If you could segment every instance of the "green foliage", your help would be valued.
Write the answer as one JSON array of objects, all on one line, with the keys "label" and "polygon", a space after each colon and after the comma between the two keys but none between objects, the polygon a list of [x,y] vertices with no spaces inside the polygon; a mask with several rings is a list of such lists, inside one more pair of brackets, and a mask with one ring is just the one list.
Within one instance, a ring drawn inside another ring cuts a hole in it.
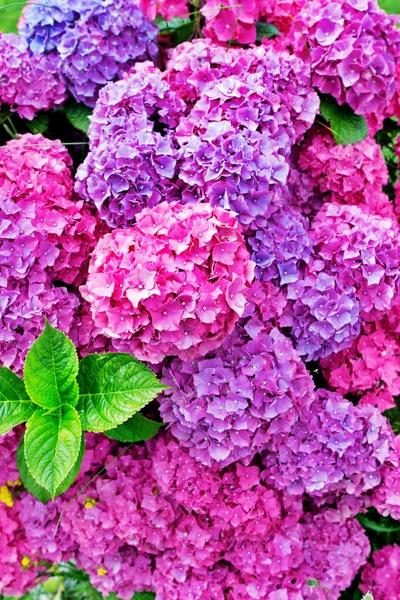
[{"label": "green foliage", "polygon": [[65,405],[50,413],[45,409],[37,410],[27,423],[24,440],[25,446],[25,458],[29,471],[38,484],[50,492],[51,498],[54,498],[60,485],[65,479],[77,461],[81,444],[82,429],[78,413],[72,406]]},{"label": "green foliage", "polygon": [[45,112],[39,112],[34,119],[30,120],[26,120],[25,122],[31,133],[36,134],[43,134],[47,129],[49,125],[49,114]]},{"label": "green foliage", "polygon": [[383,128],[376,133],[375,139],[380,146],[389,172],[389,184],[383,188],[384,190],[393,201],[395,195],[394,185],[398,182],[398,158],[395,149],[397,140],[400,134],[400,126],[396,118],[389,118],[384,120]]},{"label": "green foliage", "polygon": [[398,406],[392,408],[387,410],[383,413],[385,417],[389,419],[391,426],[393,430],[396,435],[400,434],[400,411],[398,407]]},{"label": "green foliage", "polygon": [[108,437],[125,443],[130,442],[131,443],[151,439],[163,424],[148,419],[139,413],[136,413],[129,419],[117,427],[107,431],[105,433]]},{"label": "green foliage", "polygon": [[20,378],[5,367],[0,367],[0,435],[4,435],[16,426],[27,421],[35,411],[36,407],[31,401],[25,389],[24,382]]},{"label": "green foliage", "polygon": [[76,379],[78,372],[78,359],[75,347],[65,334],[52,327],[46,319],[44,331],[34,343],[27,354],[24,370],[24,378],[27,391],[32,400],[41,407],[51,410],[66,404],[73,406],[77,405],[79,393],[78,386]]},{"label": "green foliage", "polygon": [[266,23],[258,21],[256,24],[256,41],[261,42],[263,38],[270,39],[281,35],[277,28],[271,23]]},{"label": "green foliage", "polygon": [[380,549],[389,544],[399,543],[400,531],[400,522],[395,520],[390,517],[383,517],[373,508],[371,508],[365,513],[357,515],[358,520],[365,530],[365,532],[369,539],[373,551]]},{"label": "green foliage", "polygon": [[89,117],[92,113],[92,109],[82,104],[71,104],[65,108],[65,113],[68,120],[75,128],[87,134],[88,134],[88,131],[90,123]]},{"label": "green foliage", "polygon": [[125,442],[135,442],[148,439],[154,435],[162,424],[154,422],[136,413],[167,387],[160,383],[152,371],[129,354],[115,353],[87,356],[79,363],[75,347],[66,335],[51,326],[46,319],[44,330],[29,350],[24,367],[24,381],[6,368],[0,366],[0,435],[4,435],[16,425],[27,422],[25,434],[18,450],[17,460],[22,481],[29,492],[44,503],[67,490],[78,475],[84,452],[83,429],[98,432],[108,430],[111,438]]},{"label": "green foliage", "polygon": [[155,595],[154,593],[146,592],[136,592],[134,595],[133,600],[153,600],[155,599]]},{"label": "green foliage", "polygon": [[[24,439],[22,439],[17,452],[17,467],[23,484],[27,491],[44,504],[51,500],[51,495],[45,488],[38,484],[31,474],[27,465],[25,457]],[[78,458],[70,471],[64,480],[57,489],[54,495],[55,497],[60,495],[66,491],[71,486],[78,474],[83,460],[85,445],[84,440],[84,436],[82,436]]]},{"label": "green foliage", "polygon": [[158,26],[161,35],[169,35],[174,46],[184,42],[190,39],[194,33],[195,25],[196,25],[195,21],[190,18],[182,18],[176,17],[169,21],[165,21],[161,16],[158,16],[155,21]]},{"label": "green foliage", "polygon": [[321,94],[320,99],[321,103],[320,107],[320,111],[325,120],[329,123],[331,131],[337,144],[346,145],[362,141],[368,135],[368,129],[366,121],[364,117],[356,114],[347,104],[339,105],[335,99],[329,95]]},{"label": "green foliage", "polygon": [[378,0],[378,2],[379,6],[389,14],[399,14],[400,16],[400,4],[399,0]]},{"label": "green foliage", "polygon": [[0,31],[6,33],[17,33],[17,24],[22,12],[25,2],[19,2],[16,0],[0,0]]},{"label": "green foliage", "polygon": [[152,371],[129,354],[117,353],[111,353],[102,355],[88,355],[80,363],[79,368],[78,381],[80,392],[79,402],[77,407],[83,426],[87,431],[100,432],[112,429],[125,421],[156,397],[156,395],[166,388],[158,380]]}]

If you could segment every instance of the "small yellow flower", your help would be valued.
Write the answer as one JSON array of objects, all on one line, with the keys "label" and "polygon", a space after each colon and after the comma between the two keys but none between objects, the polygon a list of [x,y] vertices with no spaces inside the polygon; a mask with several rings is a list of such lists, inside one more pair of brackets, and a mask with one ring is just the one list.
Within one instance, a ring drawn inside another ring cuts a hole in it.
[{"label": "small yellow flower", "polygon": [[97,572],[99,576],[105,576],[107,574],[107,570],[104,568],[99,568]]},{"label": "small yellow flower", "polygon": [[21,486],[23,485],[21,479],[17,479],[14,481],[7,481],[7,486],[10,487],[14,487]]},{"label": "small yellow flower", "polygon": [[24,567],[29,567],[31,565],[31,561],[29,557],[30,556],[24,556],[21,561],[21,565]]},{"label": "small yellow flower", "polygon": [[1,486],[0,489],[0,502],[5,504],[5,505],[9,507],[13,507],[14,503],[11,492],[7,486]]},{"label": "small yellow flower", "polygon": [[84,505],[86,509],[89,509],[95,506],[96,506],[97,502],[95,499],[91,499],[90,497],[86,496],[85,500],[85,504]]}]

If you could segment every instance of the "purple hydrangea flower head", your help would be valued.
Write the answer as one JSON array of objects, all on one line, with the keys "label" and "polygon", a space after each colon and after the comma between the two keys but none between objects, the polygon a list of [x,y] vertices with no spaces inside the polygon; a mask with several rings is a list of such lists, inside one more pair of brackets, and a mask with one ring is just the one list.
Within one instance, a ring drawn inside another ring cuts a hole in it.
[{"label": "purple hydrangea flower head", "polygon": [[24,39],[13,34],[0,33],[0,105],[8,104],[12,112],[17,112],[20,117],[32,120],[37,112],[59,107],[66,99],[66,89],[65,84],[60,75],[61,61],[57,56],[51,59],[38,53],[29,52],[27,44]]},{"label": "purple hydrangea flower head", "polygon": [[287,206],[275,211],[270,218],[258,217],[247,233],[247,241],[252,251],[252,259],[256,265],[255,273],[257,278],[264,281],[273,281],[282,285],[295,282],[301,278],[301,266],[308,262],[312,252],[313,243],[308,234],[309,226],[308,220],[298,211]]},{"label": "purple hydrangea flower head", "polygon": [[302,277],[293,283],[287,283],[286,295],[288,304],[279,321],[282,327],[291,327],[290,332],[298,352],[307,361],[316,360],[349,347],[360,332],[360,306],[355,294],[355,287],[343,285],[332,272],[326,262],[313,258],[305,267],[302,273]]},{"label": "purple hydrangea flower head", "polygon": [[341,205],[334,202],[327,202],[315,218],[310,232],[316,254],[329,263],[336,280],[345,286],[354,286],[363,314],[373,316],[375,312],[389,309],[398,287],[400,272],[400,243],[398,225],[394,226],[392,219],[370,214],[360,206],[351,206]]},{"label": "purple hydrangea flower head", "polygon": [[[273,125],[267,122],[276,119],[279,125],[286,124],[286,131],[294,142],[299,142],[305,132],[311,127],[319,108],[318,97],[310,84],[311,76],[308,62],[303,60],[284,51],[277,53],[271,47],[263,46],[246,48],[221,46],[208,39],[198,39],[181,44],[171,52],[167,66],[166,76],[172,87],[188,105],[188,113],[208,86],[227,77],[233,77],[248,83],[248,75],[258,73],[265,88],[270,91],[270,95],[263,95],[270,107],[270,118],[266,117],[266,124]],[[254,110],[243,113],[245,123],[250,123]],[[272,97],[274,101],[271,105]]]},{"label": "purple hydrangea flower head", "polygon": [[344,0],[332,2],[328,0],[315,0],[305,3],[303,8],[297,15],[290,35],[295,51],[311,62],[312,80],[321,93],[333,95],[340,104],[348,103],[357,114],[370,114],[379,115],[384,113],[396,91],[396,63],[400,55],[400,33],[395,26],[395,18],[386,14],[378,5],[377,0],[368,0],[357,2],[353,0]]},{"label": "purple hydrangea flower head", "polygon": [[101,87],[111,80],[120,78],[136,61],[157,57],[157,46],[155,42],[158,30],[157,26],[144,16],[139,7],[131,0],[84,0],[84,2],[64,0],[56,6],[38,6],[33,3],[27,5],[20,27],[20,33],[27,41],[31,50],[35,52],[49,53],[61,58],[61,69],[69,90],[77,101],[93,106]]},{"label": "purple hydrangea flower head", "polygon": [[314,404],[300,413],[289,434],[271,440],[270,451],[265,453],[263,461],[265,468],[263,475],[268,484],[292,494],[301,494],[305,492],[311,496],[323,497],[333,493],[358,496],[378,486],[382,478],[382,468],[390,452],[390,445],[394,436],[389,423],[374,406],[356,406],[335,392],[320,389],[316,392]]},{"label": "purple hydrangea flower head", "polygon": [[171,131],[176,126],[180,116],[184,111],[184,105],[176,93],[171,91],[162,73],[150,63],[138,64],[123,80],[109,84],[102,89],[91,119],[89,131],[90,153],[77,172],[76,190],[83,197],[94,202],[102,218],[112,227],[126,227],[133,224],[135,216],[142,208],[154,206],[167,197],[171,199],[177,197],[174,180],[177,167],[177,147],[172,138]]},{"label": "purple hydrangea flower head", "polygon": [[225,466],[239,460],[247,465],[257,452],[265,448],[267,442],[276,432],[289,431],[299,411],[305,410],[313,400],[313,383],[293,347],[291,341],[274,328],[268,333],[260,332],[252,340],[245,330],[252,332],[252,323],[245,319],[223,343],[219,349],[204,358],[185,363],[177,359],[163,369],[163,382],[173,387],[160,398],[161,405],[160,410],[164,422],[169,423],[171,432],[193,457],[205,464],[217,464]]},{"label": "purple hydrangea flower head", "polygon": [[169,354],[187,360],[203,355],[219,346],[225,336],[231,332],[236,322],[243,313],[254,269],[234,214],[204,203],[189,208],[176,202],[163,202],[155,207],[141,211],[137,216],[135,226],[126,230],[117,229],[100,240],[92,256],[87,283],[81,287],[82,296],[90,303],[94,324],[107,336],[113,339],[113,348],[134,353],[138,358],[157,363]]}]

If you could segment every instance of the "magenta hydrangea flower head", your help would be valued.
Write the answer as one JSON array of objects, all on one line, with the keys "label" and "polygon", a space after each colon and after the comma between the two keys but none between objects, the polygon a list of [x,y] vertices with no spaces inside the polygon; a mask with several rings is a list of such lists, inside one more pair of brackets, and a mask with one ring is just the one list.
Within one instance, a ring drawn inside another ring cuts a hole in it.
[{"label": "magenta hydrangea flower head", "polygon": [[32,52],[48,53],[56,58],[61,57],[61,71],[69,89],[77,101],[93,107],[99,91],[108,81],[120,78],[135,62],[157,57],[156,39],[158,31],[157,26],[144,16],[139,7],[130,0],[63,0],[55,6],[46,6],[28,3],[20,27],[20,33],[27,41]]},{"label": "magenta hydrangea flower head", "polygon": [[243,313],[254,269],[234,214],[204,203],[190,208],[175,202],[164,202],[151,209],[145,209],[138,214],[135,226],[125,230],[115,230],[100,240],[92,256],[87,283],[81,289],[82,295],[90,304],[94,324],[107,336],[113,339],[113,348],[131,352],[139,358],[155,363],[167,356],[178,356],[184,360],[202,356],[221,345],[223,338],[231,332],[236,322]]},{"label": "magenta hydrangea flower head", "polygon": [[291,341],[274,328],[268,333],[267,327],[251,339],[246,331],[255,330],[252,318],[243,320],[231,336],[227,337],[220,348],[204,358],[184,363],[177,359],[163,369],[163,382],[172,388],[160,397],[160,411],[163,421],[169,424],[172,433],[194,458],[205,464],[217,464],[225,466],[239,460],[247,465],[256,453],[265,448],[267,441],[278,432],[289,431],[299,411],[306,410],[313,400],[313,381],[293,348]]},{"label": "magenta hydrangea flower head", "polygon": [[382,471],[382,481],[380,486],[373,490],[371,504],[384,516],[390,516],[396,520],[400,520],[400,436],[397,435],[393,441],[391,447],[391,451]]},{"label": "magenta hydrangea flower head", "polygon": [[176,126],[180,116],[184,111],[184,104],[175,92],[171,91],[161,72],[150,63],[138,64],[123,80],[109,84],[102,89],[91,119],[89,131],[90,152],[83,164],[78,169],[75,189],[83,197],[95,203],[101,217],[110,227],[126,227],[132,225],[136,214],[146,207],[154,206],[166,198],[177,199],[176,185],[174,181],[177,168],[177,147],[172,138],[170,129]]},{"label": "magenta hydrangea flower head", "polygon": [[343,284],[332,270],[327,262],[312,257],[307,265],[302,270],[302,277],[292,283],[288,283],[285,293],[288,303],[279,321],[281,327],[290,327],[290,334],[300,355],[307,361],[316,360],[349,347],[358,336],[360,332],[360,306],[355,294],[354,287]]},{"label": "magenta hydrangea flower head", "polygon": [[382,187],[388,183],[388,172],[382,152],[380,147],[374,139],[369,137],[358,143],[346,145],[337,144],[329,131],[314,127],[309,133],[301,148],[298,160],[299,167],[309,175],[312,183],[319,195],[328,197],[332,202],[351,205],[362,205],[375,215],[393,217],[393,208],[388,198],[382,191]]},{"label": "magenta hydrangea flower head", "polygon": [[201,10],[206,22],[204,30],[204,34],[220,42],[228,42],[235,41],[242,44],[250,44],[255,42],[257,33],[255,22],[259,19],[262,3],[258,0],[246,0],[241,3],[237,3],[236,0],[228,0],[224,5],[218,0],[207,0]]},{"label": "magenta hydrangea flower head", "polygon": [[399,231],[391,219],[369,214],[360,206],[352,206],[340,205],[334,202],[327,202],[322,208],[314,220],[310,232],[316,254],[329,263],[333,273],[339,282],[346,286],[354,286],[362,310],[365,315],[374,315],[374,311],[383,311],[390,308],[398,286],[400,271],[400,246]]},{"label": "magenta hydrangea flower head", "polygon": [[334,96],[340,104],[347,102],[357,114],[382,114],[394,96],[396,89],[396,63],[400,55],[400,33],[395,26],[395,19],[384,12],[375,0],[344,0],[333,2],[329,0],[314,0],[306,3],[296,18],[291,34],[295,51],[311,60],[312,81],[320,92]]},{"label": "magenta hydrangea flower head", "polygon": [[[320,589],[318,595],[314,595],[314,590],[319,588],[303,587],[304,598],[309,598],[313,600],[323,600],[327,598],[338,599],[341,593],[348,588],[359,570],[366,562],[371,549],[369,541],[363,528],[355,518],[348,519],[343,522],[332,522],[329,511],[322,511],[315,514],[311,512],[306,512],[302,520],[302,527],[304,562],[300,569],[294,570],[293,577],[300,576],[302,580],[316,579],[325,590]],[[329,590],[328,596],[326,590]]]},{"label": "magenta hydrangea flower head", "polygon": [[381,415],[378,409],[368,405],[357,407],[337,393],[319,389],[316,393],[314,402],[308,409],[301,412],[298,419],[293,425],[289,434],[283,433],[281,437],[272,438],[269,451],[265,453],[263,461],[265,468],[263,475],[267,483],[291,494],[301,494],[305,492],[311,496],[323,497],[333,493],[359,496],[379,485],[382,478],[382,467],[390,452],[390,445],[394,437],[389,421]]},{"label": "magenta hydrangea flower head", "polygon": [[29,52],[27,44],[24,39],[13,34],[0,33],[0,105],[7,104],[13,112],[17,112],[20,117],[32,120],[39,111],[59,107],[66,99],[66,87],[60,73],[61,61],[57,56],[51,59],[38,53]]},{"label": "magenta hydrangea flower head", "polygon": [[64,145],[59,140],[49,140],[40,135],[25,134],[9,142],[0,148],[0,212],[2,223],[0,234],[0,249],[4,272],[17,279],[23,279],[35,263],[54,280],[59,280],[69,284],[79,285],[85,278],[86,263],[100,233],[104,232],[104,226],[101,228],[96,214],[84,203],[73,196],[72,161]]},{"label": "magenta hydrangea flower head", "polygon": [[351,393],[358,396],[362,395],[360,402],[375,405],[382,412],[395,406],[394,397],[400,395],[400,346],[398,333],[393,328],[386,317],[382,316],[380,320],[363,324],[360,337],[354,341],[351,347],[321,361],[321,366],[331,388],[343,394]]},{"label": "magenta hydrangea flower head", "polygon": [[364,594],[370,591],[373,595],[374,600],[385,600],[399,597],[400,591],[400,546],[396,544],[392,545],[388,545],[372,553],[371,559],[362,570],[360,588]]}]

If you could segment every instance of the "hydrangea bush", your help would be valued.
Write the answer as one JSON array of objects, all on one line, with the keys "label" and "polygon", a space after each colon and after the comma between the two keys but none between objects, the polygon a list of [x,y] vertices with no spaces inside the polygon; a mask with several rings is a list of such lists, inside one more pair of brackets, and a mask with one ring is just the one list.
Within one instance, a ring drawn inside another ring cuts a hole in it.
[{"label": "hydrangea bush", "polygon": [[[246,0],[242,1],[63,0],[56,5],[28,2],[13,33],[0,33],[0,595],[20,596],[63,570],[57,564],[85,570],[92,586],[102,595],[121,600],[346,600],[396,598],[399,593],[400,467],[400,185],[399,181],[400,135],[400,17],[387,14],[375,0]],[[67,593],[59,576],[58,599]]]}]

